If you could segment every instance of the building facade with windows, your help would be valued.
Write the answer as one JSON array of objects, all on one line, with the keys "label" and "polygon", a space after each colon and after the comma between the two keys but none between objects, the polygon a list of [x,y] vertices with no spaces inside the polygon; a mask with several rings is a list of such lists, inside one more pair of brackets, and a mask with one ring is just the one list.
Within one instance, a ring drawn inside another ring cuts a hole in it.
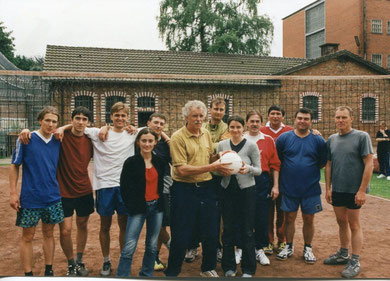
[{"label": "building facade with windows", "polygon": [[[84,105],[93,112],[93,126],[99,127],[110,123],[110,108],[117,101],[125,102],[130,108],[129,122],[138,127],[145,126],[150,115],[154,112],[163,113],[168,119],[166,131],[170,134],[184,125],[181,109],[188,100],[197,99],[202,101],[209,107],[213,98],[222,97],[226,103],[226,111],[225,120],[234,113],[244,117],[251,109],[259,110],[266,118],[268,106],[278,103],[286,109],[286,124],[293,124],[295,111],[302,106],[312,109],[314,113],[313,122],[315,127],[320,130],[325,137],[335,132],[334,121],[334,109],[340,105],[349,105],[355,110],[354,127],[369,132],[374,139],[381,118],[390,117],[386,110],[390,105],[390,81],[384,79],[358,80],[341,78],[332,80],[322,79],[321,76],[371,76],[390,75],[389,71],[348,51],[341,51],[314,59],[297,59],[278,57],[265,57],[242,55],[163,51],[47,46],[44,71],[61,71],[67,73],[67,77],[55,77],[47,78],[54,95],[54,103],[62,114],[61,123],[68,122],[70,113],[75,106]],[[300,76],[299,80],[290,76]]]},{"label": "building facade with windows", "polygon": [[316,58],[321,56],[321,45],[332,43],[339,44],[339,49],[345,49],[385,68],[390,69],[390,0],[319,0],[283,18],[283,56],[287,57]]}]

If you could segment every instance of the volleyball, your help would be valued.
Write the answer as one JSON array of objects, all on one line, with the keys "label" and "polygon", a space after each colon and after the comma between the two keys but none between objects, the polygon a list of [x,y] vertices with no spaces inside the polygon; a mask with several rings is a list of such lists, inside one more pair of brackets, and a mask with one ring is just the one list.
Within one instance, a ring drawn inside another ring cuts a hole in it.
[{"label": "volleyball", "polygon": [[232,163],[226,167],[233,170],[232,174],[237,174],[239,170],[242,166],[242,160],[240,156],[236,153],[232,152],[230,152],[223,154],[220,160],[221,160],[221,163]]}]

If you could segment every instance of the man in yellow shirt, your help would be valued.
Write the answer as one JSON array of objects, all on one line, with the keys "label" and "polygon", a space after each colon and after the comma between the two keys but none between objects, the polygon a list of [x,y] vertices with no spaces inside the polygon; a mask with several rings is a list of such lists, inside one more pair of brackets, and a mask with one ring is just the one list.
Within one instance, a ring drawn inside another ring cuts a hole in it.
[{"label": "man in yellow shirt", "polygon": [[229,174],[228,164],[223,164],[219,161],[215,161],[217,157],[214,154],[210,133],[202,127],[204,119],[207,114],[207,109],[203,102],[197,100],[193,100],[186,103],[183,109],[183,115],[187,124],[177,131],[172,135],[170,145],[173,169],[172,172],[172,178],[174,182],[171,188],[171,245],[168,262],[168,266],[164,273],[168,276],[179,276],[187,247],[191,239],[195,224],[199,222],[202,240],[203,258],[201,269],[201,277],[219,277],[215,271],[216,265],[216,255],[218,239],[218,212],[216,190],[212,180],[211,171],[217,171],[224,175]]}]

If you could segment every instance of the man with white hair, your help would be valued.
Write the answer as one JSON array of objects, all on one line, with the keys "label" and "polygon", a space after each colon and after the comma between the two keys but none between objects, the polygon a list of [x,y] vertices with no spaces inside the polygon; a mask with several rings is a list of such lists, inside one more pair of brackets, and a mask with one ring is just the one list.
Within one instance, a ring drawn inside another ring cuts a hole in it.
[{"label": "man with white hair", "polygon": [[173,184],[171,188],[171,245],[168,262],[168,266],[165,272],[166,276],[179,276],[187,247],[191,239],[196,221],[200,226],[200,231],[203,253],[201,272],[201,277],[219,277],[215,271],[216,265],[216,255],[218,239],[218,213],[216,189],[210,172],[217,171],[223,174],[229,174],[230,169],[226,166],[230,163],[223,164],[219,161],[214,161],[218,158],[214,154],[212,142],[210,134],[202,125],[207,114],[207,109],[203,102],[197,100],[193,100],[186,103],[183,109],[183,115],[187,124],[172,135],[170,145],[173,169],[172,174]]}]

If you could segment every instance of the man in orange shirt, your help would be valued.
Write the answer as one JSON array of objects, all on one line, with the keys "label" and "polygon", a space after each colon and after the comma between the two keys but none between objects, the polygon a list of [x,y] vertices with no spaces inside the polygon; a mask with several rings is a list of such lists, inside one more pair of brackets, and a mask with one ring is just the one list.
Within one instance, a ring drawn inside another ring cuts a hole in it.
[{"label": "man in orange shirt", "polygon": [[[276,220],[276,234],[278,239],[277,250],[279,252],[285,247],[286,243],[286,238],[284,230],[285,224],[285,213],[280,209],[281,205],[282,197],[279,195],[277,199],[272,201],[270,205],[268,224],[268,229],[269,245],[264,248],[264,252],[269,255],[273,254],[274,244],[274,220],[275,208],[276,210],[277,217]],[[268,121],[265,126],[261,127],[260,130],[263,133],[272,137],[274,141],[283,133],[293,130],[294,129],[290,126],[283,124],[285,113],[284,109],[279,105],[271,105],[268,110]]]},{"label": "man in orange shirt", "polygon": [[279,192],[278,179],[279,177],[280,163],[273,138],[261,132],[260,128],[262,124],[262,116],[257,110],[251,110],[246,117],[247,133],[245,134],[245,138],[256,143],[260,151],[261,159],[262,174],[255,177],[256,185],[256,213],[255,230],[256,252],[256,260],[262,265],[269,265],[270,261],[266,256],[264,250],[269,244],[268,231],[268,217],[270,205],[278,198]]}]

